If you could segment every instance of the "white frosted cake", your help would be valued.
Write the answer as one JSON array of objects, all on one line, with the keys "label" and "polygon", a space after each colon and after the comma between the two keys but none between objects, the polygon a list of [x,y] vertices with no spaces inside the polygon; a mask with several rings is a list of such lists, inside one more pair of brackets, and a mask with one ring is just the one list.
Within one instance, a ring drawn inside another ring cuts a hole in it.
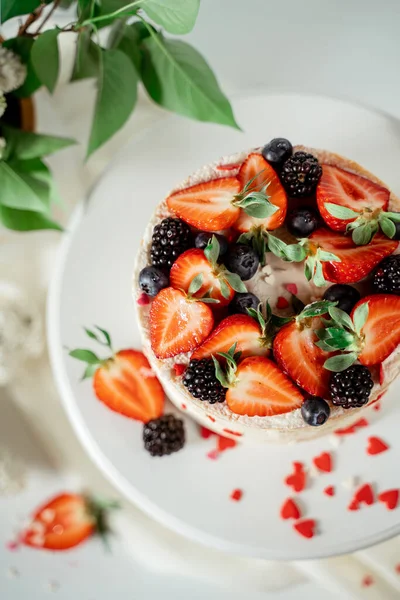
[{"label": "white frosted cake", "polygon": [[133,293],[143,344],[143,349],[171,401],[203,425],[227,437],[260,442],[277,441],[285,443],[307,439],[350,425],[368,405],[379,399],[400,371],[400,257],[397,253],[400,228],[399,201],[379,179],[355,163],[332,153],[292,145],[281,137],[260,148],[225,157],[194,172],[159,203],[143,237],[134,270]]}]

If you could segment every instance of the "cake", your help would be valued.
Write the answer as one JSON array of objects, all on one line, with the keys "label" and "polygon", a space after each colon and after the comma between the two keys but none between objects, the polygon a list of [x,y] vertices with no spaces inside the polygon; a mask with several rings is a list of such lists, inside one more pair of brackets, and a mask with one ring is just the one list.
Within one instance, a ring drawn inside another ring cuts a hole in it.
[{"label": "cake", "polygon": [[202,167],[173,189],[157,207],[145,231],[136,260],[133,278],[133,295],[145,354],[172,403],[203,425],[224,436],[252,442],[297,442],[352,425],[369,405],[379,400],[400,371],[400,256],[397,251],[400,237],[400,202],[382,181],[354,162],[328,151],[295,146],[283,138],[276,138],[265,146],[228,156]]}]

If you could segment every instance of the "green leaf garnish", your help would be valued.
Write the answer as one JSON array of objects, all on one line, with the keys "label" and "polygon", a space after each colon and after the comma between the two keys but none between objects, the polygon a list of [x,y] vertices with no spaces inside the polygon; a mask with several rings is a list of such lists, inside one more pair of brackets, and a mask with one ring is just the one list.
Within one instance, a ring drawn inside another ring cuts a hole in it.
[{"label": "green leaf garnish", "polygon": [[245,285],[239,276],[239,275],[232,273],[228,271],[222,271],[220,275],[220,279],[226,281],[230,286],[233,290],[239,293],[246,293],[247,289]]},{"label": "green leaf garnish", "polygon": [[371,241],[372,237],[373,231],[372,227],[370,223],[365,224],[353,229],[352,236],[353,242],[357,245],[366,245]]},{"label": "green leaf garnish", "polygon": [[358,217],[360,213],[343,206],[331,203],[325,203],[325,208],[330,214],[336,218],[343,220],[353,219]]},{"label": "green leaf garnish", "polygon": [[222,296],[226,299],[229,299],[230,297],[230,289],[225,280],[221,278],[219,283]]},{"label": "green leaf garnish", "polygon": [[217,264],[220,252],[220,245],[216,236],[213,234],[204,250],[204,254],[212,267],[215,268]]},{"label": "green leaf garnish", "polygon": [[384,234],[388,237],[392,239],[395,236],[396,232],[396,227],[393,221],[389,218],[383,215],[379,218],[379,224]]},{"label": "green leaf garnish", "polygon": [[384,215],[390,219],[395,222],[400,222],[400,213],[392,212],[385,212]]},{"label": "green leaf garnish", "polygon": [[191,282],[188,289],[188,292],[191,296],[197,293],[203,285],[204,277],[203,273],[199,273]]},{"label": "green leaf garnish", "polygon": [[330,371],[339,372],[343,371],[352,365],[356,362],[358,356],[356,352],[352,352],[343,354],[331,357],[326,360],[324,364],[324,368]]},{"label": "green leaf garnish", "polygon": [[357,334],[360,335],[361,331],[365,324],[367,320],[369,312],[369,306],[368,302],[365,302],[359,306],[355,311],[353,317],[354,327]]},{"label": "green leaf garnish", "polygon": [[69,356],[76,359],[87,363],[91,365],[98,365],[101,363],[101,359],[92,351],[87,349],[75,349],[69,352]]},{"label": "green leaf garnish", "polygon": [[348,314],[344,311],[334,306],[330,306],[328,310],[329,314],[336,323],[345,327],[346,327],[352,331],[355,331],[354,327],[353,322]]}]

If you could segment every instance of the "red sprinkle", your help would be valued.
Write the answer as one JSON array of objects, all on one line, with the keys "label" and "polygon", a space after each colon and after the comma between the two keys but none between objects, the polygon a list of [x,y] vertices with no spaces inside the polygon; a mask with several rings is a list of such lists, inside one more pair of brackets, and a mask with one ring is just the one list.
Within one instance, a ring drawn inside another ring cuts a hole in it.
[{"label": "red sprinkle", "polygon": [[379,494],[378,499],[381,502],[385,504],[387,509],[390,510],[394,510],[398,505],[400,494],[399,490],[397,489],[391,489],[393,490],[388,490]]},{"label": "red sprinkle", "polygon": [[229,438],[226,438],[222,436],[218,436],[217,448],[219,452],[222,452],[228,449],[228,448],[232,448],[236,446],[237,442],[236,441]]},{"label": "red sprinkle", "polygon": [[369,424],[368,420],[364,418],[361,418],[350,426],[346,428],[339,429],[334,432],[337,435],[347,435],[356,433],[357,429],[365,427],[367,427]]},{"label": "red sprinkle", "polygon": [[20,544],[19,542],[14,540],[15,541],[10,541],[6,543],[6,548],[10,551],[15,551],[20,548]]},{"label": "red sprinkle", "polygon": [[282,296],[279,296],[277,300],[276,307],[279,309],[285,309],[289,307],[289,303],[287,299]]},{"label": "red sprinkle", "polygon": [[230,164],[222,165],[217,165],[216,168],[218,170],[223,170],[221,171],[228,170],[234,170],[239,169],[241,165],[238,163],[234,164],[234,163]]},{"label": "red sprinkle", "polygon": [[217,460],[219,456],[219,453],[217,449],[213,449],[215,450],[211,450],[206,456],[210,459],[213,460]]},{"label": "red sprinkle", "polygon": [[210,415],[207,415],[207,417],[210,421],[214,423],[216,420],[215,418]]},{"label": "red sprinkle", "polygon": [[325,495],[330,496],[328,497],[333,497],[335,494],[335,487],[331,485],[331,486],[326,487],[323,491]]},{"label": "red sprinkle", "polygon": [[181,406],[182,409],[184,410],[188,409],[187,408],[186,404],[182,403]]},{"label": "red sprinkle", "polygon": [[180,376],[184,373],[186,369],[186,365],[181,363],[175,363],[173,366],[174,371],[176,376]]},{"label": "red sprinkle", "polygon": [[231,500],[235,501],[239,501],[242,499],[243,495],[243,491],[240,489],[237,489],[233,490],[230,496]]},{"label": "red sprinkle", "polygon": [[203,439],[207,439],[212,436],[216,434],[212,431],[203,426],[200,426],[200,434]]},{"label": "red sprinkle", "polygon": [[371,575],[367,575],[363,578],[362,582],[362,586],[364,587],[368,587],[375,583]]},{"label": "red sprinkle", "polygon": [[379,369],[379,383],[382,387],[384,383],[385,375],[383,365],[381,362]]},{"label": "red sprinkle", "polygon": [[375,455],[380,454],[388,450],[389,446],[380,438],[376,437],[369,437],[368,440],[367,454],[371,455]]},{"label": "red sprinkle", "polygon": [[314,458],[313,457],[313,462],[319,471],[328,473],[332,471],[333,468],[332,463],[332,458],[331,454],[327,452],[323,452],[322,454]]},{"label": "red sprinkle", "polygon": [[236,432],[232,430],[224,428],[223,431],[228,434],[236,436],[241,437],[243,434],[239,432]]},{"label": "red sprinkle", "polygon": [[360,504],[363,503],[367,505],[372,505],[374,502],[374,494],[372,486],[368,483],[363,485],[356,490],[348,508],[350,510],[357,510],[360,508]]},{"label": "red sprinkle", "polygon": [[395,569],[396,573],[400,574],[400,563],[398,563],[395,567]]},{"label": "red sprinkle", "polygon": [[306,486],[306,474],[301,463],[294,463],[294,467],[295,471],[290,475],[286,477],[284,481],[287,486],[292,487],[295,492],[300,492],[304,490]]},{"label": "red sprinkle", "polygon": [[296,520],[301,517],[301,512],[298,506],[294,500],[288,497],[284,502],[280,510],[280,517],[285,520],[292,518]]},{"label": "red sprinkle", "polygon": [[294,295],[297,295],[298,291],[297,285],[294,283],[289,283],[284,285],[285,289],[290,293]]},{"label": "red sprinkle", "polygon": [[312,519],[304,519],[306,520],[299,521],[293,524],[294,529],[301,535],[306,538],[311,538],[315,535],[316,521]]},{"label": "red sprinkle", "polygon": [[293,462],[293,467],[295,471],[296,472],[300,472],[304,471],[304,467],[303,463],[299,462]]},{"label": "red sprinkle", "polygon": [[138,297],[137,302],[138,306],[142,306],[146,305],[150,303],[150,300],[148,296],[144,293],[143,293]]},{"label": "red sprinkle", "polygon": [[377,411],[381,410],[381,406],[380,402],[375,402],[373,406],[373,410]]}]

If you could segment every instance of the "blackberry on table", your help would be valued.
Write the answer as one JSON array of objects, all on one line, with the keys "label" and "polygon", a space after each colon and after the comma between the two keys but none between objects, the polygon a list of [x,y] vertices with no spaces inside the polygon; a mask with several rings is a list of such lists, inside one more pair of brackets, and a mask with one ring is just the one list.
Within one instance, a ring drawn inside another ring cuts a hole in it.
[{"label": "blackberry on table", "polygon": [[202,359],[192,359],[189,364],[187,369],[183,377],[183,383],[192,396],[202,401],[206,401],[212,404],[225,401],[226,390],[216,378],[214,362],[211,358],[204,358]]},{"label": "blackberry on table", "polygon": [[378,293],[387,293],[400,295],[400,255],[391,255],[380,262],[373,276],[373,281],[372,283],[374,291]]},{"label": "blackberry on table", "polygon": [[192,233],[190,227],[183,221],[177,218],[168,217],[155,226],[153,231],[151,249],[151,261],[153,266],[169,270],[180,254],[192,247],[193,243]]},{"label": "blackberry on table", "polygon": [[185,433],[183,421],[171,414],[169,414],[150,421],[144,425],[143,434],[144,448],[153,456],[157,456],[161,457],[165,455],[169,455],[180,450],[185,445]]},{"label": "blackberry on table", "polygon": [[330,381],[330,393],[332,403],[337,406],[341,406],[345,409],[360,407],[366,404],[369,399],[371,390],[374,384],[369,369],[361,365],[354,365],[341,372],[333,374]]},{"label": "blackberry on table", "polygon": [[302,197],[311,195],[314,191],[322,175],[322,168],[318,161],[318,159],[311,154],[302,151],[298,151],[293,154],[283,165],[281,173],[281,180],[287,192],[294,197]]}]

